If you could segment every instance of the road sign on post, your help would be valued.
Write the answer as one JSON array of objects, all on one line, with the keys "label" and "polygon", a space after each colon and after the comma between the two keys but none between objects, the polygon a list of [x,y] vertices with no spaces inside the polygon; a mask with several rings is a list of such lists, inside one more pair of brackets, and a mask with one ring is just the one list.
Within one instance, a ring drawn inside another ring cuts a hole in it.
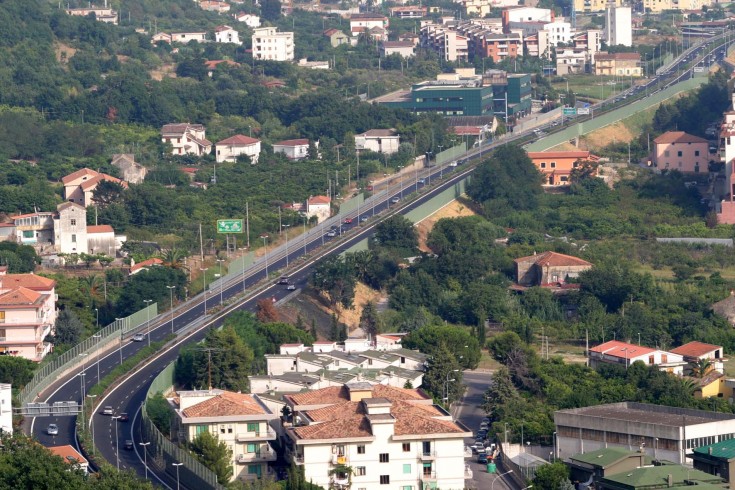
[{"label": "road sign on post", "polygon": [[568,116],[573,116],[577,114],[577,109],[572,107],[573,108],[563,108],[563,115]]},{"label": "road sign on post", "polygon": [[583,107],[585,108],[577,108],[577,114],[580,115],[589,115],[590,113],[590,109],[587,107]]},{"label": "road sign on post", "polygon": [[217,233],[223,234],[238,233],[243,233],[243,219],[224,219],[222,220],[217,220]]}]

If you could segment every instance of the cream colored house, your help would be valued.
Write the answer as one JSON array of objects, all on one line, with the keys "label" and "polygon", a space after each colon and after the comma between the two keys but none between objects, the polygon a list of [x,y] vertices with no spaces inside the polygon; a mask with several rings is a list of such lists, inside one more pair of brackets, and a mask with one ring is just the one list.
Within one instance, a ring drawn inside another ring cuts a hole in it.
[{"label": "cream colored house", "polygon": [[321,222],[327,219],[331,216],[331,200],[329,197],[320,195],[311,197],[307,200],[306,213],[307,220],[315,216],[317,219],[317,223]]},{"label": "cream colored house", "polygon": [[[433,403],[432,399],[421,391],[360,382],[354,382],[342,386],[283,396],[293,415],[293,426],[286,428],[286,445],[288,457],[297,465],[303,465],[305,479],[324,488],[358,488],[366,490],[439,488],[444,489],[461,489],[466,487],[464,480],[472,475],[465,467],[463,438],[472,436],[472,432],[458,422],[453,421],[451,414]],[[351,473],[342,470],[348,467],[352,469]]]},{"label": "cream colored house", "polygon": [[59,205],[57,208],[58,215],[54,217],[54,247],[56,252],[67,254],[75,254],[88,253],[87,231],[86,218],[86,208],[78,204],[71,202],[67,202]]},{"label": "cream colored house", "polygon": [[251,158],[251,164],[257,164],[261,148],[261,144],[260,140],[239,134],[220,141],[216,143],[216,162],[236,162],[237,158],[243,154]]},{"label": "cream colored house", "polygon": [[162,127],[161,134],[163,143],[169,143],[172,147],[172,155],[179,155],[190,154],[198,156],[202,156],[211,152],[212,147],[212,143],[206,139],[205,128],[202,124],[179,123],[181,124],[167,124]]},{"label": "cream colored house", "polygon": [[[308,152],[310,143],[308,139],[295,139],[291,140],[285,140],[273,144],[273,153],[282,153],[290,160],[299,160],[308,158]],[[315,146],[318,151],[319,141],[315,141]]]},{"label": "cream colored house", "polygon": [[50,279],[32,274],[6,274],[7,267],[2,267],[0,271],[0,355],[13,355],[40,362],[52,349],[52,344],[44,341],[47,336],[52,333],[57,314],[55,306],[56,300],[55,281]]},{"label": "cream colored house", "polygon": [[138,184],[143,182],[147,173],[147,168],[135,162],[135,156],[132,154],[113,154],[112,157],[111,164],[119,170],[122,180],[129,183]]},{"label": "cream colored house", "polygon": [[93,204],[93,193],[101,181],[109,181],[119,184],[124,187],[127,187],[127,183],[115,177],[87,168],[83,168],[61,178],[64,186],[64,196],[67,201],[79,204],[85,207],[89,206]]},{"label": "cream colored house", "polygon": [[393,129],[373,129],[355,136],[355,146],[357,150],[368,150],[385,154],[392,154],[398,151],[400,143],[400,135]]},{"label": "cream colored house", "polygon": [[222,25],[215,28],[215,42],[220,43],[226,43],[241,44],[238,31],[227,25]]},{"label": "cream colored house", "polygon": [[260,28],[255,28],[252,37],[252,55],[254,59],[261,60],[286,61],[290,61],[294,60],[294,32],[278,32],[276,27],[262,27]]},{"label": "cream colored house", "polygon": [[259,16],[252,14],[244,13],[240,13],[235,15],[235,19],[246,24],[249,28],[256,28],[261,26],[261,20]]},{"label": "cream colored house", "polygon": [[270,443],[276,439],[276,431],[274,427],[280,423],[279,415],[271,412],[255,395],[238,393],[217,389],[196,391],[182,391],[178,393],[178,407],[176,407],[176,427],[180,438],[190,442],[201,432],[209,432],[218,439],[225,442],[232,452],[232,465],[233,469],[232,480],[248,481],[258,479],[268,474],[268,463],[276,461],[276,453]]}]

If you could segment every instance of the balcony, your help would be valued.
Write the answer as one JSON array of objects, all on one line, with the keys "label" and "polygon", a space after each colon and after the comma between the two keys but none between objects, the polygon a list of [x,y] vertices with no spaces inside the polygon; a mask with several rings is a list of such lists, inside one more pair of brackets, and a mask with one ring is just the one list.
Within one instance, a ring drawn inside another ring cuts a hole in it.
[{"label": "balcony", "polygon": [[420,450],[418,454],[419,459],[424,460],[435,460],[437,456],[437,455],[436,451],[426,451]]},{"label": "balcony", "polygon": [[260,440],[276,440],[276,434],[274,430],[269,427],[266,431],[252,432],[240,433],[236,434],[236,442],[244,442]]},{"label": "balcony", "polygon": [[432,469],[433,470],[427,471],[423,471],[422,474],[422,480],[425,482],[430,482],[428,481],[434,482],[437,480],[436,471]]},{"label": "balcony", "polygon": [[244,464],[256,462],[266,462],[275,461],[277,458],[275,451],[269,450],[263,450],[263,451],[252,453],[238,454],[235,461],[239,464]]},{"label": "balcony", "polygon": [[304,458],[303,454],[294,451],[289,449],[286,453],[286,460],[290,459],[294,464],[299,465],[303,465],[304,463]]},{"label": "balcony", "polygon": [[42,347],[38,347],[36,350],[36,356],[35,361],[39,362],[49,353],[50,353],[53,347],[53,344],[46,342],[42,343]]},{"label": "balcony", "polygon": [[331,461],[333,465],[346,465],[348,461],[348,458],[344,455],[332,455],[332,459]]}]

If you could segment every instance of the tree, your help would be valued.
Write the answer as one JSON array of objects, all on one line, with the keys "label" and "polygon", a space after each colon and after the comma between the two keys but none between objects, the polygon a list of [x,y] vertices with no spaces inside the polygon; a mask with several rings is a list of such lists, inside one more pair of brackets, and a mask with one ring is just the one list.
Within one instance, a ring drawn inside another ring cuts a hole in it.
[{"label": "tree", "polygon": [[26,385],[33,377],[37,364],[25,358],[12,356],[0,356],[0,383],[7,383],[19,388]]},{"label": "tree", "polygon": [[534,489],[547,490],[559,490],[569,479],[569,470],[566,464],[559,461],[537,467],[533,483]]},{"label": "tree", "polygon": [[698,359],[692,366],[692,376],[696,378],[702,378],[712,370],[713,366],[710,360],[705,358],[706,359]]},{"label": "tree", "polygon": [[353,268],[347,262],[343,257],[333,255],[321,261],[314,269],[312,276],[312,286],[327,297],[331,308],[335,307],[339,304],[346,308],[351,308],[354,299],[356,280]]},{"label": "tree", "polygon": [[271,298],[264,298],[266,299],[259,300],[256,305],[256,313],[258,320],[265,323],[270,322],[277,321],[278,315],[273,302]]},{"label": "tree", "polygon": [[456,358],[444,342],[440,342],[433,354],[428,367],[424,375],[422,383],[422,388],[433,395],[435,399],[442,400],[447,407],[454,401],[461,397],[463,386],[461,382],[462,376],[461,368]]},{"label": "tree", "polygon": [[468,328],[446,325],[430,325],[414,330],[403,339],[403,344],[406,348],[415,349],[430,356],[434,356],[440,347],[439,340],[458,361],[464,369],[473,369],[477,367],[481,356],[480,347],[477,339]]},{"label": "tree", "polygon": [[580,159],[574,162],[574,167],[570,173],[570,183],[576,183],[587,179],[594,178],[597,174],[597,170],[599,166],[599,162],[588,159]]},{"label": "tree", "polygon": [[374,345],[376,341],[376,337],[379,332],[379,321],[377,309],[375,303],[369,300],[364,306],[359,322],[359,326],[368,337]]},{"label": "tree", "polygon": [[190,443],[189,447],[201,463],[215,473],[220,484],[225,484],[229,481],[233,471],[231,464],[232,452],[225,441],[220,441],[208,431],[200,432]]},{"label": "tree", "polygon": [[163,434],[169,434],[171,427],[171,419],[174,414],[168,401],[159,391],[153,396],[147,399],[145,407],[147,415]]},{"label": "tree", "polygon": [[55,324],[54,343],[70,345],[71,346],[78,344],[80,342],[84,332],[84,326],[75,313],[71,309],[65,308],[59,312]]},{"label": "tree", "polygon": [[34,248],[28,245],[23,245],[12,242],[0,242],[0,265],[8,265],[8,273],[28,273],[33,271],[36,265],[40,263],[40,258],[36,253]]},{"label": "tree", "polygon": [[379,223],[376,227],[374,242],[380,247],[392,249],[403,255],[414,255],[418,246],[418,235],[412,222],[401,215],[394,215]]},{"label": "tree", "polygon": [[106,180],[101,180],[98,184],[93,192],[92,200],[101,210],[112,204],[120,201],[124,190],[123,186],[117,182]]},{"label": "tree", "polygon": [[272,22],[278,20],[281,15],[281,2],[278,0],[263,0],[261,3],[261,15],[263,19]]}]

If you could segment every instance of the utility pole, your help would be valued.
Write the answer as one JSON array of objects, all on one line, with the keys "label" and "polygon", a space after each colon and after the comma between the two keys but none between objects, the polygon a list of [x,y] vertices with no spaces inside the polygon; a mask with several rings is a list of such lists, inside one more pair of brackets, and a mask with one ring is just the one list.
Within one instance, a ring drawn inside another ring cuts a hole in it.
[{"label": "utility pole", "polygon": [[[249,204],[246,200],[246,227],[247,247],[248,251],[250,251],[250,243],[249,236],[250,232],[249,223]],[[244,269],[244,264],[243,267]]]}]

